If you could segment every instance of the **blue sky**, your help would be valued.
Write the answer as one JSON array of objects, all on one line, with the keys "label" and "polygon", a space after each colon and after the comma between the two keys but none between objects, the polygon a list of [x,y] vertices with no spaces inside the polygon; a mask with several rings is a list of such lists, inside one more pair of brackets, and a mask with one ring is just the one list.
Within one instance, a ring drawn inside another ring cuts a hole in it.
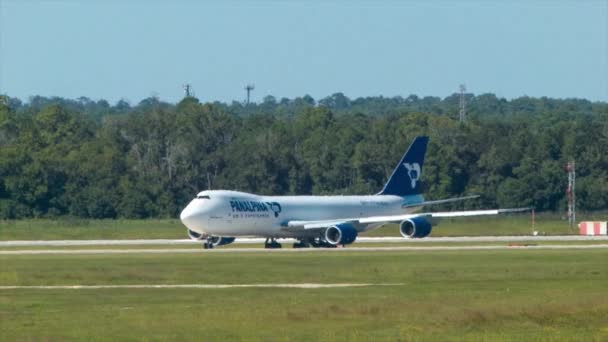
[{"label": "blue sky", "polygon": [[153,95],[172,103],[183,97],[182,85],[187,82],[193,85],[196,96],[203,101],[221,101],[244,100],[244,84],[255,83],[252,100],[259,101],[268,93],[280,98],[309,94],[318,99],[341,91],[350,97],[384,95],[449,96],[464,82],[470,92],[478,94],[489,92],[508,98],[523,96],[573,97],[608,101],[608,1],[386,1],[301,1],[270,2],[248,1],[28,1],[0,0],[0,93],[25,99],[32,95],[102,98],[113,101],[124,98],[134,103]]}]

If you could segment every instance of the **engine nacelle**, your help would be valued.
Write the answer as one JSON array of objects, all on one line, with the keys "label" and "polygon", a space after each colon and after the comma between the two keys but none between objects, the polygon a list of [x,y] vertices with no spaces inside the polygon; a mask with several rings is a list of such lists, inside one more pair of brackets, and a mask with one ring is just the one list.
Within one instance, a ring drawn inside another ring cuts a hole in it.
[{"label": "engine nacelle", "polygon": [[400,224],[400,233],[403,237],[416,238],[423,238],[427,236],[431,233],[432,225],[425,218],[421,217],[414,217],[414,218],[403,220]]},{"label": "engine nacelle", "polygon": [[325,240],[332,245],[344,245],[353,243],[356,239],[358,234],[357,230],[350,224],[338,224],[330,227],[325,230]]},{"label": "engine nacelle", "polygon": [[206,239],[206,236],[204,235],[189,229],[188,228],[187,233],[190,239],[194,240],[199,241]]},{"label": "engine nacelle", "polygon": [[235,239],[235,237],[215,237],[215,236],[210,238],[211,242],[213,246],[218,246],[227,245],[233,243]]}]

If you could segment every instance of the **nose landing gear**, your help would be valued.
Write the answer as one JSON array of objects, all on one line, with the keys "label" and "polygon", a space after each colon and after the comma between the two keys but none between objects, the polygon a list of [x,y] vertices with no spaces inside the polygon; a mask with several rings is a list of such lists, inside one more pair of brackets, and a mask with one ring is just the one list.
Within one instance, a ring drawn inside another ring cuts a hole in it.
[{"label": "nose landing gear", "polygon": [[214,245],[212,239],[210,238],[208,238],[204,240],[203,244],[203,248],[206,249],[213,249]]}]

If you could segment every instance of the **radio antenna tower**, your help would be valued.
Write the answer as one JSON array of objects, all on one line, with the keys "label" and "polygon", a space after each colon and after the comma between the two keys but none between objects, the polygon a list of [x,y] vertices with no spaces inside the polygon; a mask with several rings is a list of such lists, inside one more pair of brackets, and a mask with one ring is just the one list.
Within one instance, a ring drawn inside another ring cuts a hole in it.
[{"label": "radio antenna tower", "polygon": [[575,163],[576,162],[572,161],[567,163],[566,168],[567,173],[568,171],[568,186],[566,190],[567,199],[568,203],[568,213],[567,213],[570,226],[572,229],[576,223],[576,208],[575,203],[576,199],[575,192],[575,182],[576,178],[575,171]]},{"label": "radio antenna tower", "polygon": [[186,97],[190,97],[191,96],[191,92],[192,88],[190,84],[184,84],[183,87],[185,91],[185,95]]},{"label": "radio antenna tower", "polygon": [[245,89],[247,94],[246,105],[249,105],[250,101],[250,93],[255,89],[255,85],[251,84],[247,84],[244,89]]},{"label": "radio antenna tower", "polygon": [[464,84],[461,84],[459,87],[460,92],[459,111],[459,119],[461,123],[467,122],[466,121],[466,107],[465,94],[466,88]]}]

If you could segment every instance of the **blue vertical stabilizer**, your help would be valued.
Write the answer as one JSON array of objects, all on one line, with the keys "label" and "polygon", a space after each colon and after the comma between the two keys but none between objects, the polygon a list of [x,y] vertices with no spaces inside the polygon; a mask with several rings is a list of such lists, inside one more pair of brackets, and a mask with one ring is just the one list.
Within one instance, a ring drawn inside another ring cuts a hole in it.
[{"label": "blue vertical stabilizer", "polygon": [[390,195],[405,196],[421,194],[422,188],[421,177],[425,154],[428,141],[428,137],[422,136],[416,137],[396,167],[382,190],[378,195]]}]

